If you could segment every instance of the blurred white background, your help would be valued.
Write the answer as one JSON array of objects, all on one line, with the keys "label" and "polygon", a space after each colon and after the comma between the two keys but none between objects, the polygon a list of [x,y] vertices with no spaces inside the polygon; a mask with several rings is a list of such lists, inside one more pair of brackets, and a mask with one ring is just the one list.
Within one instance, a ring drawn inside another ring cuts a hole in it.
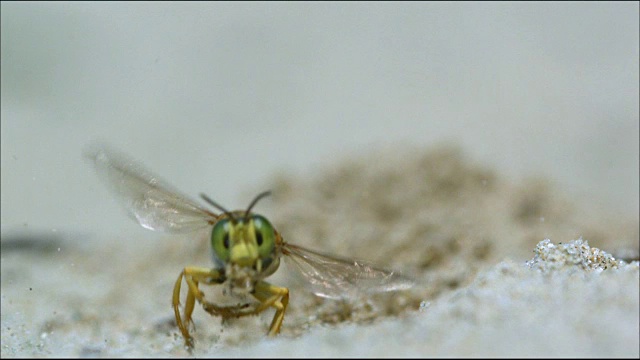
[{"label": "blurred white background", "polygon": [[246,189],[263,189],[264,181],[278,172],[305,174],[333,160],[381,146],[411,144],[425,147],[453,140],[475,159],[495,166],[510,176],[537,175],[552,177],[568,192],[631,218],[639,214],[639,3],[275,3],[33,3],[3,2],[1,8],[1,231],[126,231],[139,227],[127,219],[81,154],[84,147],[98,139],[126,152],[190,196],[204,192],[231,209],[247,205]]}]

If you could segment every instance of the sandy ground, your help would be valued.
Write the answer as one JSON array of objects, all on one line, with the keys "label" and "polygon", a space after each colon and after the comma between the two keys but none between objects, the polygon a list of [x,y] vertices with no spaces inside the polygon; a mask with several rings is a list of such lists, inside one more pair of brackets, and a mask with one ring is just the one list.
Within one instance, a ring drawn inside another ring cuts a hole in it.
[{"label": "sandy ground", "polygon": [[[325,163],[314,173],[299,177],[278,176],[265,189],[246,189],[247,203],[260,191],[271,188],[273,197],[260,203],[256,211],[266,215],[288,241],[328,253],[365,260],[412,275],[417,284],[410,290],[342,301],[324,300],[305,291],[304,282],[285,264],[269,281],[290,288],[291,300],[280,336],[274,340],[264,337],[274,312],[270,309],[258,316],[222,322],[197,308],[194,314],[196,347],[194,356],[384,356],[552,356],[639,357],[639,316],[638,218],[606,213],[588,204],[577,204],[544,179],[507,180],[493,170],[470,162],[456,147],[443,146],[430,149],[382,150],[351,159]],[[165,357],[188,356],[176,327],[170,303],[173,284],[184,265],[207,266],[211,264],[206,233],[185,236],[139,233],[106,238],[97,234],[27,233],[2,237],[1,357],[56,356],[87,357],[156,356]],[[216,298],[215,288],[208,288],[207,297]],[[224,204],[242,209],[246,204]]]}]

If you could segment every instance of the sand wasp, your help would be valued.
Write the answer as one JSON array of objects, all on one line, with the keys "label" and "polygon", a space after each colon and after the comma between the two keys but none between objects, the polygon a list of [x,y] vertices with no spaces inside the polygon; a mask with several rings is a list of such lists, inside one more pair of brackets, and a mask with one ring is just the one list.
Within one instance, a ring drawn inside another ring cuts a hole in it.
[{"label": "sand wasp", "polygon": [[[94,146],[84,153],[92,161],[99,175],[107,184],[132,218],[146,229],[172,233],[185,233],[210,227],[213,267],[188,266],[183,269],[175,282],[172,299],[172,304],[177,325],[189,349],[193,349],[194,341],[188,329],[196,301],[210,314],[227,318],[233,318],[257,314],[271,307],[275,308],[275,313],[267,334],[273,336],[279,333],[289,301],[289,289],[273,285],[264,280],[278,269],[281,257],[285,255],[302,275],[311,291],[318,296],[329,298],[343,298],[365,293],[404,290],[414,285],[411,279],[399,273],[379,268],[362,261],[328,255],[286,242],[267,218],[252,211],[255,205],[271,192],[264,192],[255,197],[246,210],[229,211],[205,195],[200,195],[203,200],[221,213],[215,213],[183,195],[128,157],[105,146]],[[227,306],[220,306],[206,299],[198,285],[220,285],[225,287],[225,294],[239,296],[252,296],[258,302]],[[183,281],[187,284],[188,290],[183,312],[180,312],[180,292]]]}]

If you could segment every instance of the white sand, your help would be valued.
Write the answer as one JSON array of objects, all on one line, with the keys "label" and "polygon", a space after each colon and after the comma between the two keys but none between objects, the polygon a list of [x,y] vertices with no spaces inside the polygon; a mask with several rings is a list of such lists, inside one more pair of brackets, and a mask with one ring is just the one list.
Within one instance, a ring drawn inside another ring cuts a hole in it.
[{"label": "white sand", "polygon": [[[638,357],[639,262],[627,264],[615,259],[619,255],[633,260],[638,258],[638,219],[628,220],[594,212],[559,195],[551,185],[540,179],[509,183],[493,171],[467,162],[458,149],[446,147],[422,151],[386,151],[330,165],[308,178],[273,179],[274,199],[260,204],[256,210],[268,216],[288,241],[331,253],[362,258],[387,267],[401,269],[415,277],[418,283],[413,289],[346,303],[320,299],[308,293],[296,277],[288,276],[290,268],[283,266],[269,281],[291,288],[291,301],[280,337],[274,340],[264,337],[273,313],[270,309],[259,316],[222,323],[198,308],[194,313],[197,356],[555,356]],[[35,234],[2,238],[2,357],[45,356],[187,356],[173,319],[170,303],[172,285],[184,265],[209,265],[207,233],[177,238],[142,231],[113,238],[67,234]]]}]

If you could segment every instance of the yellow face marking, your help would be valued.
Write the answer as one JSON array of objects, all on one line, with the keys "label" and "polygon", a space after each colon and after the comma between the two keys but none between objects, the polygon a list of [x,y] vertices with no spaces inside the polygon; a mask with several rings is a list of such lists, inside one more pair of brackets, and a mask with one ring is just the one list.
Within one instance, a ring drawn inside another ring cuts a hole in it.
[{"label": "yellow face marking", "polygon": [[258,258],[258,246],[255,237],[255,232],[252,220],[247,223],[243,221],[238,221],[237,223],[230,226],[230,262],[233,264],[237,264],[241,266],[252,266]]}]

